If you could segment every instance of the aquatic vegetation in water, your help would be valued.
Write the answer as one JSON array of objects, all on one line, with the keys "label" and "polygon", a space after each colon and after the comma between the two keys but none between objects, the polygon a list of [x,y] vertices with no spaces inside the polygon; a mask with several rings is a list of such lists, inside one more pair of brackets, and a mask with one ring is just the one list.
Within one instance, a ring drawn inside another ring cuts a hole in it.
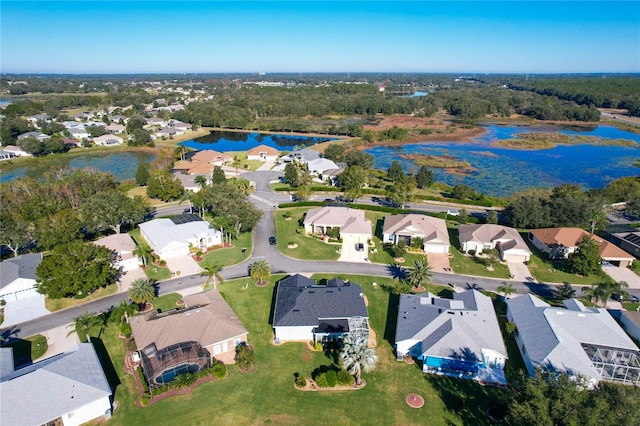
[{"label": "aquatic vegetation in water", "polygon": [[558,133],[536,132],[524,133],[518,134],[516,138],[492,141],[491,145],[494,146],[514,149],[533,150],[551,149],[559,145],[577,145],[581,144],[588,145],[615,146],[627,146],[629,147],[638,146],[636,141],[625,139],[609,139],[596,136],[572,135]]},{"label": "aquatic vegetation in water", "polygon": [[450,155],[435,155],[413,154],[400,154],[401,158],[413,161],[418,166],[427,166],[427,167],[444,169],[445,172],[455,174],[469,175],[478,171],[469,162]]}]

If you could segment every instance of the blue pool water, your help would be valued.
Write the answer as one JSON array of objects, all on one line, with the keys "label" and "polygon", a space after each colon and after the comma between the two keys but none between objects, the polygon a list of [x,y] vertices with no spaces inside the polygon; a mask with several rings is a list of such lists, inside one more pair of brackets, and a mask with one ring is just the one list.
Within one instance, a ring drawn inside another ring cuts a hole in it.
[{"label": "blue pool water", "polygon": [[162,374],[156,377],[155,380],[157,383],[162,384],[168,383],[175,379],[176,376],[187,372],[196,373],[199,369],[199,364],[183,364],[173,368],[165,370]]},{"label": "blue pool water", "polygon": [[335,139],[328,137],[327,138],[303,136],[279,134],[244,133],[236,132],[213,131],[208,135],[198,138],[180,143],[180,145],[199,150],[214,150],[223,152],[230,151],[245,151],[260,145],[266,145],[281,150],[290,150],[295,146],[308,146]]}]

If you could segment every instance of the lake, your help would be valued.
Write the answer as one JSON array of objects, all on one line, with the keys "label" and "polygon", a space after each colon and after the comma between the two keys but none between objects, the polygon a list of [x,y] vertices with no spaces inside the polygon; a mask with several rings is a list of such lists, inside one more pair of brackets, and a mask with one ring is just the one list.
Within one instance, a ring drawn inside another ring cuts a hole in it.
[{"label": "lake", "polygon": [[53,164],[49,161],[16,168],[5,172],[0,173],[0,183],[4,182],[8,182],[21,177],[27,176],[38,179],[53,168],[64,167],[68,167],[72,169],[78,169],[91,168],[105,172],[111,172],[117,181],[121,181],[135,178],[136,171],[140,162],[149,163],[157,157],[154,154],[142,151],[128,152],[89,154],[82,156],[67,157],[60,155]]},{"label": "lake", "polygon": [[277,149],[290,151],[297,146],[310,146],[318,143],[337,139],[330,137],[316,137],[280,134],[247,133],[223,131],[213,131],[208,135],[180,143],[180,145],[199,150],[214,150],[222,152],[235,151],[245,151],[260,145],[266,145]]},{"label": "lake", "polygon": [[411,160],[400,158],[398,154],[447,155],[468,161],[477,171],[467,175],[461,175],[446,173],[441,169],[433,169],[436,181],[444,182],[450,185],[465,184],[487,195],[503,197],[533,187],[552,187],[567,183],[579,185],[585,189],[605,187],[609,182],[621,177],[638,175],[640,171],[634,164],[640,157],[639,147],[604,146],[600,145],[560,145],[552,149],[536,150],[519,150],[494,147],[489,144],[496,140],[515,138],[518,133],[531,132],[558,132],[571,135],[596,136],[611,139],[628,139],[640,144],[640,136],[611,126],[595,126],[590,129],[543,126],[509,126],[487,125],[487,133],[469,142],[428,142],[390,147],[374,147],[365,151],[375,156],[375,168],[387,169],[394,160],[400,161],[406,172],[419,169]]}]

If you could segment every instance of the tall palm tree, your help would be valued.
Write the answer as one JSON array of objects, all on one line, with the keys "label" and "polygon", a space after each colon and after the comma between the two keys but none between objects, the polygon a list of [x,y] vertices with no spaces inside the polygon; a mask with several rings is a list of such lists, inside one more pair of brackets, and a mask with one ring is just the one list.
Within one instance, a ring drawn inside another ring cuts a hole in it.
[{"label": "tall palm tree", "polygon": [[202,175],[199,175],[194,178],[194,183],[198,184],[201,187],[199,188],[203,188],[207,183],[207,179],[206,177]]},{"label": "tall palm tree", "polygon": [[142,260],[144,268],[145,267],[147,267],[152,256],[152,251],[153,251],[148,245],[144,244],[139,244],[136,248],[132,253],[137,256]]},{"label": "tall palm tree", "polygon": [[588,298],[588,300],[592,303],[596,303],[601,298],[602,290],[603,289],[598,286],[586,286],[582,287],[582,292],[583,296]]},{"label": "tall palm tree", "polygon": [[251,269],[250,274],[253,279],[258,279],[260,284],[262,284],[270,277],[271,273],[269,264],[265,260],[261,259],[252,263],[250,266]]},{"label": "tall palm tree", "polygon": [[363,335],[353,335],[349,334],[343,340],[343,347],[340,356],[341,366],[350,372],[349,373],[355,376],[357,386],[361,384],[361,373],[373,371],[376,365],[378,358],[373,348],[367,348],[367,337]]},{"label": "tall palm tree", "polygon": [[419,259],[414,261],[413,267],[408,273],[408,280],[411,284],[414,289],[421,287],[423,283],[430,283],[433,275],[432,268],[426,259]]},{"label": "tall palm tree", "polygon": [[213,278],[214,288],[215,290],[217,287],[217,283],[223,283],[224,279],[220,273],[223,268],[222,264],[216,263],[212,265],[206,265],[202,268],[205,270],[200,273],[200,276],[206,276],[207,278],[204,286],[206,287],[210,282]]},{"label": "tall palm tree", "polygon": [[101,332],[105,324],[105,320],[103,314],[94,315],[87,311],[78,317],[74,318],[74,323],[67,325],[74,328],[66,335],[68,336],[74,333],[82,333],[78,335],[81,340],[83,336],[86,339],[85,342],[90,342],[90,333],[91,329],[96,327],[100,327]]},{"label": "tall palm tree", "polygon": [[619,282],[606,282],[598,284],[600,300],[603,304],[603,308],[606,309],[607,304],[609,300],[613,293],[622,294],[626,293],[624,290],[630,286],[624,280]]},{"label": "tall palm tree", "polygon": [[114,307],[110,310],[109,317],[110,321],[120,325],[128,322],[128,317],[134,314],[136,310],[135,306],[133,304],[129,304],[123,299],[120,304]]},{"label": "tall palm tree", "polygon": [[156,290],[154,286],[154,283],[151,279],[139,278],[132,282],[130,287],[128,291],[128,295],[131,301],[138,304],[142,308],[148,301],[154,299]]},{"label": "tall palm tree", "polygon": [[514,290],[514,286],[513,283],[502,282],[500,286],[498,288],[497,286],[497,291],[504,294],[504,299],[508,298],[508,296],[512,294]]}]

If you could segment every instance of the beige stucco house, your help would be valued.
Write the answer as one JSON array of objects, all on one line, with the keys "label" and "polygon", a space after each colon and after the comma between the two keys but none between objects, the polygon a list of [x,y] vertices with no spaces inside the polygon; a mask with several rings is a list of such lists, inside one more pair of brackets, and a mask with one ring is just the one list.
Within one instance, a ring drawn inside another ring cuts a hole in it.
[{"label": "beige stucco house", "polygon": [[405,214],[403,215],[395,215],[389,216],[384,219],[383,232],[383,243],[389,243],[398,244],[399,241],[405,241],[408,247],[413,239],[418,237],[423,239],[423,251],[430,253],[448,253],[450,246],[449,234],[444,220],[425,215],[415,214]]},{"label": "beige stucco house", "polygon": [[500,260],[508,262],[525,262],[529,260],[531,255],[531,251],[516,229],[499,225],[491,224],[483,224],[481,225],[460,225],[458,229],[459,231],[459,240],[462,251],[466,253],[473,251],[479,253],[485,250],[498,249],[500,256]]}]

